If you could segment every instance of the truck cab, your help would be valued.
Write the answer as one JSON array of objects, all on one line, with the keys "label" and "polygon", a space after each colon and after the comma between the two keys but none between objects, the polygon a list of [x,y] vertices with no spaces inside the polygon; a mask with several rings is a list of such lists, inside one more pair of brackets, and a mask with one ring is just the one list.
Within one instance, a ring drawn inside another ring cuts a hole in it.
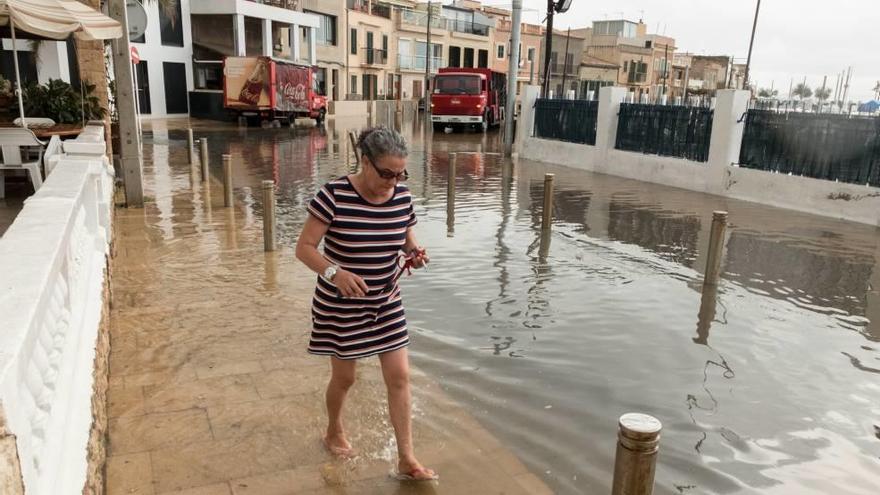
[{"label": "truck cab", "polygon": [[506,80],[504,74],[488,69],[444,68],[434,77],[431,98],[431,119],[435,130],[442,130],[448,127],[463,127],[474,126],[485,132],[489,127],[501,124],[504,119],[503,110],[506,99]]}]

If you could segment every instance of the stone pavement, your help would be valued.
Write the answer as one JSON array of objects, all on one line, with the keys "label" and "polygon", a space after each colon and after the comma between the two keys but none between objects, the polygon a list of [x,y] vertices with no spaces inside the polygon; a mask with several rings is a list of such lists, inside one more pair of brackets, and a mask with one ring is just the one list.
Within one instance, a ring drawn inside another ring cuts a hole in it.
[{"label": "stone pavement", "polygon": [[360,456],[350,461],[337,461],[323,451],[319,440],[324,424],[323,388],[329,375],[328,360],[305,354],[309,328],[309,305],[315,277],[294,259],[291,245],[269,254],[262,252],[261,223],[250,203],[239,200],[233,209],[223,208],[222,187],[218,180],[203,188],[196,169],[186,164],[185,143],[173,140],[163,156],[145,144],[145,192],[149,202],[144,209],[118,209],[111,287],[112,296],[107,487],[109,495],[134,494],[359,494],[363,493],[530,494],[550,493],[546,486],[423,373],[414,370],[414,437],[419,458],[442,476],[438,483],[406,484],[389,479],[396,453],[377,359],[359,363],[358,379],[347,407],[347,427]]}]

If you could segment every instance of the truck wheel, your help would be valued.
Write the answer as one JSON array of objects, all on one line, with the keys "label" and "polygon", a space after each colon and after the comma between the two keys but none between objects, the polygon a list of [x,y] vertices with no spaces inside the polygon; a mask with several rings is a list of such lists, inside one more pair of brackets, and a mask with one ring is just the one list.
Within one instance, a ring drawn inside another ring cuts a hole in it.
[{"label": "truck wheel", "polygon": [[326,110],[322,107],[319,111],[318,115],[315,119],[317,125],[321,125],[325,122],[326,116]]},{"label": "truck wheel", "polygon": [[442,123],[435,123],[437,122],[433,123],[433,130],[436,132],[444,132],[445,130],[446,125]]}]

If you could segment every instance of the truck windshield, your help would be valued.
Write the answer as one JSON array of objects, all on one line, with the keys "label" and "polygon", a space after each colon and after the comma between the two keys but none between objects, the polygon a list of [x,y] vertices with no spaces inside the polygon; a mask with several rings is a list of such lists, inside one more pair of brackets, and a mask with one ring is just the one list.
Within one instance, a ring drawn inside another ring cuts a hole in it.
[{"label": "truck windshield", "polygon": [[457,94],[478,95],[481,91],[481,80],[479,76],[461,75],[440,75],[435,78],[435,85],[434,94]]}]

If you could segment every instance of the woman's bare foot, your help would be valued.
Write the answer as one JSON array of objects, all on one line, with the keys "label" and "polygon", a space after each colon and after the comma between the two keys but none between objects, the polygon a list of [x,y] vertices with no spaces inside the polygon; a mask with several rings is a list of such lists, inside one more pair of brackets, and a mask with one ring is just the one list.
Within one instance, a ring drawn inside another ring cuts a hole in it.
[{"label": "woman's bare foot", "polygon": [[323,443],[326,449],[332,454],[339,457],[351,457],[354,455],[354,451],[351,445],[345,437],[344,433],[334,434],[329,433],[323,437]]},{"label": "woman's bare foot", "polygon": [[397,477],[399,480],[416,481],[426,481],[439,479],[438,475],[433,470],[426,468],[415,459],[406,460],[404,459],[400,459],[398,465],[398,473]]}]

